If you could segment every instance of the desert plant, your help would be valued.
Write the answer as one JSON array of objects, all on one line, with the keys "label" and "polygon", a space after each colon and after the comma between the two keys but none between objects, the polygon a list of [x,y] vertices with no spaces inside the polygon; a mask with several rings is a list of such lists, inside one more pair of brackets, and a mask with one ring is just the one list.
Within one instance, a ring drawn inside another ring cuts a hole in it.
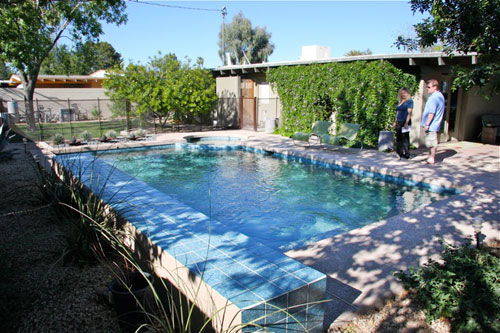
[{"label": "desert plant", "polygon": [[93,119],[98,120],[102,117],[102,111],[96,106],[95,105],[91,113]]},{"label": "desert plant", "polygon": [[88,142],[91,141],[92,137],[92,134],[88,131],[86,130],[81,133],[81,137],[84,141]]},{"label": "desert plant", "polygon": [[55,145],[59,145],[64,143],[64,138],[62,134],[56,133],[58,134],[55,134],[53,138],[53,142]]},{"label": "desert plant", "polygon": [[407,289],[414,290],[426,313],[426,317],[430,321],[444,317],[450,320],[453,331],[462,332],[500,332],[500,259],[492,255],[482,248],[472,247],[469,239],[465,244],[455,247],[443,242],[442,262],[431,260],[418,269],[410,268],[408,273],[399,272],[395,275],[401,280]]},{"label": "desert plant", "polygon": [[108,130],[105,135],[107,138],[112,139],[116,139],[117,135],[116,131],[112,130]]},{"label": "desert plant", "polygon": [[[106,255],[115,245],[110,243],[117,239],[108,237],[104,230],[109,230],[109,232],[119,233],[118,218],[116,213],[100,199],[114,167],[107,177],[90,177],[91,181],[90,188],[93,182],[100,182],[100,192],[94,193],[79,180],[87,171],[92,174],[93,163],[84,166],[79,159],[73,157],[54,164],[54,169],[45,170],[38,165],[36,185],[38,189],[35,197],[39,204],[47,204],[54,207],[57,211],[57,215],[62,226],[69,229],[66,248],[63,255],[64,261],[91,262]],[[73,174],[63,167],[72,165]]]},{"label": "desert plant", "polygon": [[143,137],[147,134],[146,133],[143,129],[137,129],[139,130],[135,131],[135,135],[138,137]]},{"label": "desert plant", "polygon": [[11,159],[13,154],[10,152],[4,151],[7,146],[9,142],[9,139],[13,136],[9,136],[10,129],[6,129],[6,125],[5,127],[3,122],[0,127],[0,161],[4,160],[8,160]]}]

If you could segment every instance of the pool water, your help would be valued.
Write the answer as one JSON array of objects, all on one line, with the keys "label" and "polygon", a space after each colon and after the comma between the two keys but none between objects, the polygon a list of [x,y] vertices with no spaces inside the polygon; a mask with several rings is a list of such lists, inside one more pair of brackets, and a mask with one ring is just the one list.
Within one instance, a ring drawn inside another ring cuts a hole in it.
[{"label": "pool water", "polygon": [[241,150],[188,150],[172,148],[135,151],[113,154],[104,154],[99,157],[109,163],[116,164],[117,168],[143,181],[213,219],[227,226],[228,230],[238,231],[271,247],[285,251],[294,248],[366,225],[382,219],[401,214],[444,198],[447,194],[435,193],[418,187],[389,183],[374,178],[357,176],[327,167],[293,161]]}]

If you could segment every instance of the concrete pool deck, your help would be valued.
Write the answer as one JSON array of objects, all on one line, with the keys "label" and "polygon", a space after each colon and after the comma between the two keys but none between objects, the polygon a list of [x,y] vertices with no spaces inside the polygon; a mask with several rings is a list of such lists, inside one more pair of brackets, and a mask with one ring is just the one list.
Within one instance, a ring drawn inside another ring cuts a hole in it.
[{"label": "concrete pool deck", "polygon": [[425,158],[426,153],[424,149],[412,151],[416,156],[409,160],[398,160],[395,153],[383,153],[371,150],[327,149],[323,146],[309,147],[293,144],[292,140],[280,136],[250,131],[232,130],[194,133],[170,133],[158,135],[155,141],[144,143],[137,142],[126,146],[154,145],[184,141],[183,137],[188,135],[241,137],[248,146],[285,154],[289,154],[314,160],[324,161],[338,165],[426,182],[436,185],[462,189],[462,193],[401,215],[377,222],[367,226],[287,252],[287,255],[327,275],[327,291],[332,301],[327,304],[326,321],[338,323],[349,319],[352,314],[366,307],[378,306],[386,296],[399,293],[402,289],[392,272],[425,263],[430,257],[438,258],[441,248],[440,239],[450,242],[460,242],[474,234],[474,221],[479,217],[482,221],[482,233],[486,235],[486,240],[500,237],[500,170],[500,147],[467,142],[451,142],[440,145],[437,156],[438,165],[425,165],[421,163]]}]

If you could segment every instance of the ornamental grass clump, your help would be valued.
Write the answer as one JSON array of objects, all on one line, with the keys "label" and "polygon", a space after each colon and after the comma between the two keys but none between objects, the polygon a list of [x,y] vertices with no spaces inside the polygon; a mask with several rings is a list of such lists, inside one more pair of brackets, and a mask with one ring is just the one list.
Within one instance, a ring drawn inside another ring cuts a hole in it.
[{"label": "ornamental grass clump", "polygon": [[442,318],[446,318],[450,321],[453,331],[460,332],[500,332],[500,259],[481,247],[471,247],[470,239],[466,244],[456,247],[443,242],[442,262],[431,260],[418,269],[410,268],[408,273],[399,272],[395,275],[401,280],[406,288],[416,292],[416,296],[426,313],[427,320],[431,321]]},{"label": "ornamental grass clump", "polygon": [[81,137],[84,141],[88,142],[92,140],[92,134],[88,131],[86,130],[81,133]]},{"label": "ornamental grass clump", "polygon": [[64,138],[62,134],[60,134],[58,133],[54,135],[53,142],[55,145],[59,145],[64,143]]},{"label": "ornamental grass clump", "polygon": [[117,134],[116,131],[112,130],[108,130],[105,134],[105,136],[109,139],[113,140],[117,138]]},{"label": "ornamental grass clump", "polygon": [[108,233],[120,233],[120,227],[117,222],[118,216],[101,198],[111,174],[100,177],[96,175],[90,176],[91,183],[90,187],[96,187],[92,183],[100,183],[101,190],[97,193],[93,192],[79,180],[86,171],[86,168],[92,168],[92,163],[85,167],[80,162],[79,158],[69,159],[62,163],[67,166],[71,164],[76,165],[76,174],[72,174],[60,164],[54,163],[54,169],[46,170],[39,165],[36,173],[38,190],[35,196],[37,202],[51,207],[56,210],[60,225],[69,230],[66,238],[67,246],[62,256],[64,261],[76,261],[82,263],[95,261],[106,256],[115,246],[116,239],[108,237]]}]

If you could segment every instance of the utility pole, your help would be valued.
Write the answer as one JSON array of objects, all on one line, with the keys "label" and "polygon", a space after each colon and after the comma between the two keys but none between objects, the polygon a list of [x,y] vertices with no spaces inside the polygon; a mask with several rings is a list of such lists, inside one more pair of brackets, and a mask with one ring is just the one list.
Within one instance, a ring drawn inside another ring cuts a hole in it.
[{"label": "utility pole", "polygon": [[227,9],[224,5],[221,10],[222,18],[222,58],[222,66],[225,66],[226,61],[225,60],[225,36],[224,32],[225,28],[225,17],[227,14]]}]

